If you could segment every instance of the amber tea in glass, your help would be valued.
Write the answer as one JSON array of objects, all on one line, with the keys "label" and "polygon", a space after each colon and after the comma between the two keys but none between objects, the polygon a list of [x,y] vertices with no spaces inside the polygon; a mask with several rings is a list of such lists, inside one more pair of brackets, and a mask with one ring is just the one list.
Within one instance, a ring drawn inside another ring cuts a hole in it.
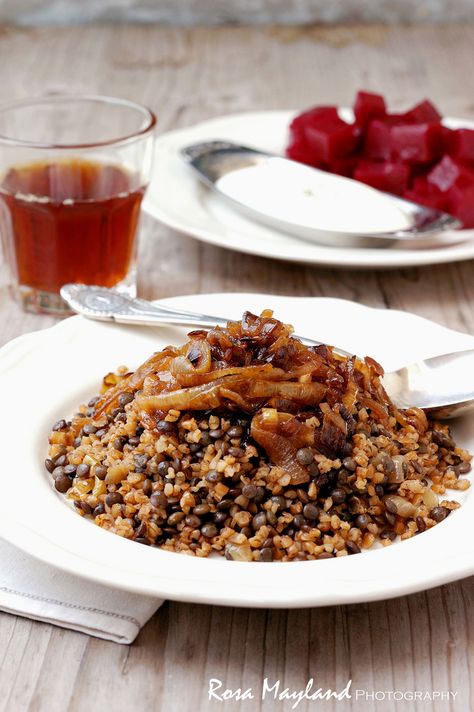
[{"label": "amber tea in glass", "polygon": [[[30,127],[25,125],[23,114],[29,112],[32,103],[24,102],[9,109],[0,109],[0,150],[2,170],[0,181],[0,229],[5,252],[13,277],[12,291],[28,311],[62,313],[67,309],[58,293],[62,285],[71,282],[102,285],[135,294],[136,251],[140,206],[149,177],[154,117],[148,110],[131,103],[97,97],[49,97],[39,101],[42,109],[46,109],[45,125],[54,123],[73,140],[66,144],[40,145],[29,137],[36,135],[37,123]],[[4,111],[16,114],[16,133],[26,138],[6,142],[2,116]],[[70,110],[75,114],[74,125],[67,127],[63,122]],[[126,134],[120,138],[112,138],[118,133]],[[115,122],[113,132],[110,127],[111,120]]]}]

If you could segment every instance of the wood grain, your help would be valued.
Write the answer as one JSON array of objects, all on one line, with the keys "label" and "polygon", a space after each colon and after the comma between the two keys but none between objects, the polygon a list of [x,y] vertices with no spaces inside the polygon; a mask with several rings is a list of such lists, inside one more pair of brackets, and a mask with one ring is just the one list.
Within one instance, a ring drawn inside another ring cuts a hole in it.
[{"label": "wood grain", "polygon": [[297,25],[312,23],[363,22],[437,22],[469,20],[472,16],[472,7],[469,0],[426,0],[421,7],[416,0],[379,0],[375,3],[370,0],[360,0],[356,3],[336,3],[323,0],[228,0],[219,4],[212,0],[179,0],[179,5],[173,0],[123,0],[119,3],[114,0],[83,0],[79,3],[75,0],[2,0],[0,7],[0,22],[32,26],[85,24],[91,22],[154,22],[166,24],[192,25],[253,24],[258,25],[271,23]]},{"label": "wood grain", "polygon": [[[292,705],[257,700],[235,703],[208,702],[207,687],[209,677],[221,678],[229,688],[260,688],[264,676],[291,688],[301,688],[311,676],[324,688],[341,689],[351,677],[354,690],[451,690],[458,693],[454,702],[350,700],[346,703],[300,703],[298,711],[347,709],[359,712],[466,712],[474,707],[473,673],[474,659],[474,578],[408,597],[370,604],[297,611],[250,610],[168,603],[155,615],[132,646],[125,647],[7,615],[0,615],[0,712],[101,712],[105,709],[174,712],[232,710],[286,712]],[[158,112],[161,131],[232,111],[300,107],[314,101],[347,103],[357,87],[385,90],[393,107],[402,107],[424,95],[432,97],[446,113],[474,118],[473,27],[412,28],[360,27],[330,28],[194,29],[101,26],[75,29],[5,30],[0,34],[1,77],[0,100],[55,90],[106,92],[148,103]],[[474,333],[474,294],[473,263],[380,272],[319,269],[247,256],[201,244],[170,231],[149,219],[142,222],[140,294],[148,299],[193,292],[246,291],[348,298],[372,306],[409,310],[455,328]],[[2,343],[22,333],[48,327],[54,319],[22,314],[8,299],[4,264],[0,271],[0,339]]]}]

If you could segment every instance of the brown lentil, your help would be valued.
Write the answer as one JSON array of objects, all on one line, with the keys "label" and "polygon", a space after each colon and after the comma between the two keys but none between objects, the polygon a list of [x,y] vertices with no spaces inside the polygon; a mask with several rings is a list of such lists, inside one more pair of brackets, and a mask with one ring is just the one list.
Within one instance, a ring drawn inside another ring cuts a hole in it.
[{"label": "brown lentil", "polygon": [[67,424],[65,420],[64,419],[60,419],[52,426],[52,430],[55,431],[59,431],[63,430],[67,428]]},{"label": "brown lentil", "polygon": [[212,524],[206,524],[202,526],[201,531],[203,536],[207,538],[212,538],[216,536],[218,532],[217,527]]},{"label": "brown lentil", "polygon": [[240,425],[235,425],[230,427],[227,431],[227,436],[232,439],[242,438],[240,437],[242,436],[244,431],[242,426]]},{"label": "brown lentil", "polygon": [[61,473],[60,475],[56,477],[54,481],[54,485],[57,491],[61,493],[66,493],[70,489],[71,485],[71,479],[65,474]]},{"label": "brown lentil", "polygon": [[166,508],[168,505],[168,498],[162,493],[153,493],[150,498],[150,501],[153,506],[157,508]]},{"label": "brown lentil", "polygon": [[98,428],[94,425],[90,423],[85,425],[84,425],[82,429],[82,433],[85,435],[89,435],[94,434],[96,433]]},{"label": "brown lentil", "polygon": [[107,474],[108,469],[106,466],[100,465],[96,465],[94,469],[94,473],[96,477],[100,480],[104,480]]},{"label": "brown lentil", "polygon": [[453,468],[457,476],[463,475],[468,473],[472,470],[472,466],[470,462],[463,462]]},{"label": "brown lentil", "polygon": [[436,522],[440,522],[444,520],[449,514],[450,510],[446,508],[441,506],[437,506],[432,509],[430,513],[430,517]]},{"label": "brown lentil", "polygon": [[254,499],[257,495],[258,491],[256,486],[251,484],[244,485],[242,489],[242,494],[249,499]]},{"label": "brown lentil", "polygon": [[312,463],[314,458],[313,457],[313,451],[309,448],[300,448],[296,454],[296,458],[299,463],[303,465],[308,465]]},{"label": "brown lentil", "polygon": [[169,516],[167,522],[169,526],[175,526],[185,518],[185,514],[183,512],[177,511],[175,512]]},{"label": "brown lentil", "polygon": [[355,542],[348,540],[345,545],[347,550],[349,554],[356,554],[361,553],[361,549],[360,548]]},{"label": "brown lentil", "polygon": [[128,404],[133,401],[134,397],[134,394],[126,391],[120,394],[118,400],[120,407],[124,407]]},{"label": "brown lentil", "polygon": [[124,501],[122,495],[118,492],[113,492],[108,494],[107,494],[105,498],[105,503],[110,507],[111,507],[115,504],[120,504]]},{"label": "brown lentil", "polygon": [[210,506],[207,504],[203,503],[198,505],[193,509],[193,513],[197,515],[198,516],[202,516],[208,514],[210,511]]},{"label": "brown lentil", "polygon": [[306,506],[303,509],[303,514],[305,518],[310,520],[314,520],[318,519],[319,515],[319,508],[313,504],[309,504],[304,505]]},{"label": "brown lentil", "polygon": [[77,477],[86,477],[89,475],[90,471],[90,467],[88,464],[82,463],[77,466],[76,473]]},{"label": "brown lentil", "polygon": [[147,478],[143,483],[142,491],[146,496],[150,496],[152,494],[153,490],[151,481]]}]

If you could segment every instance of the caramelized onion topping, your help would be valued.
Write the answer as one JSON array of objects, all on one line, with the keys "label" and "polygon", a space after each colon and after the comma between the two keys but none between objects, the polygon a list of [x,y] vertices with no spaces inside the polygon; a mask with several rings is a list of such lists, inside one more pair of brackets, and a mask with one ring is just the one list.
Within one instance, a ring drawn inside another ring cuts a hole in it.
[{"label": "caramelized onion topping", "polygon": [[365,407],[372,417],[383,425],[392,416],[400,422],[416,422],[417,427],[423,427],[424,414],[413,409],[405,414],[394,408],[379,380],[384,371],[374,359],[347,358],[334,352],[330,346],[308,347],[292,336],[292,328],[273,317],[272,312],[266,310],[260,317],[246,311],[239,322],[229,322],[225,328],[217,326],[208,331],[200,330],[191,332],[187,343],[179,348],[170,346],[152,356],[134,372],[122,378],[105,393],[95,407],[94,419],[112,414],[119,403],[119,396],[125,392],[135,394],[133,405],[143,427],[150,429],[171,410],[182,411],[216,411],[220,414],[241,412],[252,416],[251,437],[268,455],[270,462],[290,475],[292,484],[307,482],[310,478],[308,467],[296,461],[296,450],[309,445],[317,452],[331,458],[350,455],[354,421],[352,414]]},{"label": "caramelized onion topping", "polygon": [[251,424],[251,436],[266,452],[273,464],[282,468],[290,477],[290,483],[296,485],[306,482],[310,479],[308,468],[300,464],[296,458],[296,453],[300,448],[312,445],[314,440],[314,431],[302,423],[295,417],[286,413],[280,413],[273,409],[263,409],[253,417]]}]

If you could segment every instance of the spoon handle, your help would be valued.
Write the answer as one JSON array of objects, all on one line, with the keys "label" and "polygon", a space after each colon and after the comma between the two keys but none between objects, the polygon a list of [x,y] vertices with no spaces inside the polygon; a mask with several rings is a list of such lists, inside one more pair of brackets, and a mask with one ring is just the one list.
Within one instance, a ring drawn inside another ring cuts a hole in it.
[{"label": "spoon handle", "polygon": [[[132,298],[111,289],[95,286],[87,286],[79,284],[67,284],[62,287],[61,295],[73,310],[89,318],[131,325],[171,325],[183,327],[211,328],[217,325],[226,326],[229,319],[223,317],[188,311],[160,304],[155,304],[142,299]],[[294,334],[307,345],[321,345],[322,342]],[[351,355],[341,349],[335,349],[340,353],[347,356]]]},{"label": "spoon handle", "polygon": [[[152,326],[163,325],[171,325],[184,327],[211,328],[217,325],[225,327],[230,319],[194,312],[179,309],[162,305],[156,305],[141,299],[127,299],[127,303],[119,310],[115,311],[113,318],[114,322],[132,325],[148,325]],[[321,345],[322,342],[294,334],[295,337],[301,339],[306,345]]]},{"label": "spoon handle", "polygon": [[211,328],[217,325],[222,326],[226,326],[228,320],[224,318],[200,313],[196,313],[161,305],[155,305],[141,299],[129,299],[123,307],[114,313],[113,318],[117,323],[132,324],[151,325],[166,324],[186,327]]}]

